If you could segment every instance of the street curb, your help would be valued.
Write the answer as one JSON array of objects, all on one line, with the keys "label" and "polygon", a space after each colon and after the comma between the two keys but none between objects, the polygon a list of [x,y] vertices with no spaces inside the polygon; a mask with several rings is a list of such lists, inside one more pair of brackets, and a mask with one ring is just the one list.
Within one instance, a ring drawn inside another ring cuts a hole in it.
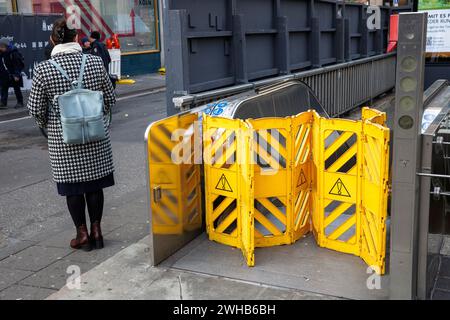
[{"label": "street curb", "polygon": [[138,90],[130,92],[128,92],[124,94],[117,94],[116,97],[118,99],[122,99],[133,96],[147,93],[150,95],[155,93],[159,93],[162,89],[166,89],[166,88],[165,84],[164,86],[152,87],[154,88]]}]

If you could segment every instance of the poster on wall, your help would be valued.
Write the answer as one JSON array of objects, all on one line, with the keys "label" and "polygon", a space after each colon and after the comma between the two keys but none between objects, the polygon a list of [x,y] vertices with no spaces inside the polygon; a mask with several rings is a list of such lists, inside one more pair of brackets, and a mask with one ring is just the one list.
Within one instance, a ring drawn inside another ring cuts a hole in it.
[{"label": "poster on wall", "polygon": [[23,56],[25,61],[24,78],[24,89],[28,91],[31,87],[31,81],[35,65],[44,60],[44,50],[49,41],[54,21],[61,17],[57,15],[4,15],[0,14],[0,38],[5,37],[9,39],[19,50]]},{"label": "poster on wall", "polygon": [[420,0],[418,10],[428,12],[428,28],[427,32],[426,51],[428,53],[450,53],[450,0]]}]

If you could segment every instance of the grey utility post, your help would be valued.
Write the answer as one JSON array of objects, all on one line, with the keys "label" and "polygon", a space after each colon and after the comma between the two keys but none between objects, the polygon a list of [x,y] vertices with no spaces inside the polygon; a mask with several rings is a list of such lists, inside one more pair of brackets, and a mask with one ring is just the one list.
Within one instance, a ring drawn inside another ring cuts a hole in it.
[{"label": "grey utility post", "polygon": [[399,35],[397,55],[396,104],[394,121],[392,201],[391,212],[391,246],[390,269],[390,299],[416,299],[417,281],[418,220],[419,204],[419,179],[416,173],[420,171],[420,163],[421,123],[423,112],[423,96],[427,17],[427,13],[405,13],[399,15]]}]

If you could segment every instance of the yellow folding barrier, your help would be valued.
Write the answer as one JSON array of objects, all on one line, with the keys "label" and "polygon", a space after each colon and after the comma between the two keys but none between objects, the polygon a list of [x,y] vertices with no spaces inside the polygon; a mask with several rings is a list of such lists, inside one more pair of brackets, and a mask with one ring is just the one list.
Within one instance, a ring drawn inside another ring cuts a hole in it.
[{"label": "yellow folding barrier", "polygon": [[380,125],[385,123],[385,114],[366,108],[363,112],[363,121],[356,121],[337,119],[320,119],[318,148],[317,169],[318,179],[316,191],[318,195],[316,209],[319,213],[315,216],[319,227],[315,234],[319,246],[359,256],[379,274],[384,274],[385,269],[386,226],[388,190],[389,129]]},{"label": "yellow folding barrier", "polygon": [[319,229],[317,240],[320,246],[352,254],[359,255],[359,247],[360,231],[358,227],[361,202],[361,195],[359,191],[359,179],[361,164],[361,156],[360,135],[362,131],[362,122],[337,119],[320,119],[320,136],[319,143],[316,147],[319,154],[319,161],[316,165],[318,169],[318,186],[317,190],[321,196],[319,202],[318,209],[320,213],[319,218]]},{"label": "yellow folding barrier", "polygon": [[[199,164],[195,164],[194,158],[194,123],[198,118],[194,115],[187,114],[180,117],[175,116],[153,123],[149,131],[148,144],[148,151],[149,171],[153,234],[181,234],[185,231],[198,229],[202,223],[202,216],[201,203],[202,199],[200,179],[201,168]],[[187,155],[192,159],[172,159],[174,153],[183,156],[182,150],[188,150]],[[181,131],[186,134],[179,140],[173,139],[175,133]]]},{"label": "yellow folding barrier", "polygon": [[363,122],[363,129],[364,135],[362,144],[363,160],[363,174],[361,186],[362,201],[361,222],[361,249],[360,256],[367,264],[376,267],[376,271],[381,274],[384,274],[385,270],[386,226],[389,170],[389,129],[378,124],[367,122]]},{"label": "yellow folding barrier", "polygon": [[253,133],[253,150],[255,162],[253,167],[255,183],[254,199],[255,211],[255,247],[263,247],[287,244],[291,244],[310,231],[310,204],[311,170],[310,164],[311,150],[311,135],[312,113],[305,113],[297,117],[281,119],[277,118],[269,118],[247,121]]},{"label": "yellow folding barrier", "polygon": [[253,186],[252,154],[250,150],[250,131],[248,125],[240,120],[204,117],[203,124],[203,135],[206,193],[206,225],[210,240],[236,247],[241,249],[248,265],[254,266],[254,225]]},{"label": "yellow folding barrier", "polygon": [[378,273],[384,273],[388,184],[389,130],[384,126],[386,114],[364,107],[361,121],[322,118],[314,111],[305,112],[294,117],[282,118],[269,118],[243,121],[204,116],[204,146],[207,231],[211,240],[241,248],[249,266],[254,266],[254,247],[264,247],[293,243],[312,230],[319,246],[359,256]]}]

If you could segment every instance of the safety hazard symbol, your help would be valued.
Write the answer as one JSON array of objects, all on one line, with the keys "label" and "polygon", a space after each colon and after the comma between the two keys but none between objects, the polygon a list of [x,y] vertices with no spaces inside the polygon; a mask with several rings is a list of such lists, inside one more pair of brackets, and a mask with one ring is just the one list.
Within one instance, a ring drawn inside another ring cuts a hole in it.
[{"label": "safety hazard symbol", "polygon": [[351,196],[348,190],[341,179],[339,178],[332,188],[329,193],[330,195],[346,197],[351,197]]},{"label": "safety hazard symbol", "polygon": [[227,179],[225,175],[226,174],[222,174],[222,175],[217,184],[215,189],[221,191],[229,192],[233,192],[233,191],[230,184]]}]

